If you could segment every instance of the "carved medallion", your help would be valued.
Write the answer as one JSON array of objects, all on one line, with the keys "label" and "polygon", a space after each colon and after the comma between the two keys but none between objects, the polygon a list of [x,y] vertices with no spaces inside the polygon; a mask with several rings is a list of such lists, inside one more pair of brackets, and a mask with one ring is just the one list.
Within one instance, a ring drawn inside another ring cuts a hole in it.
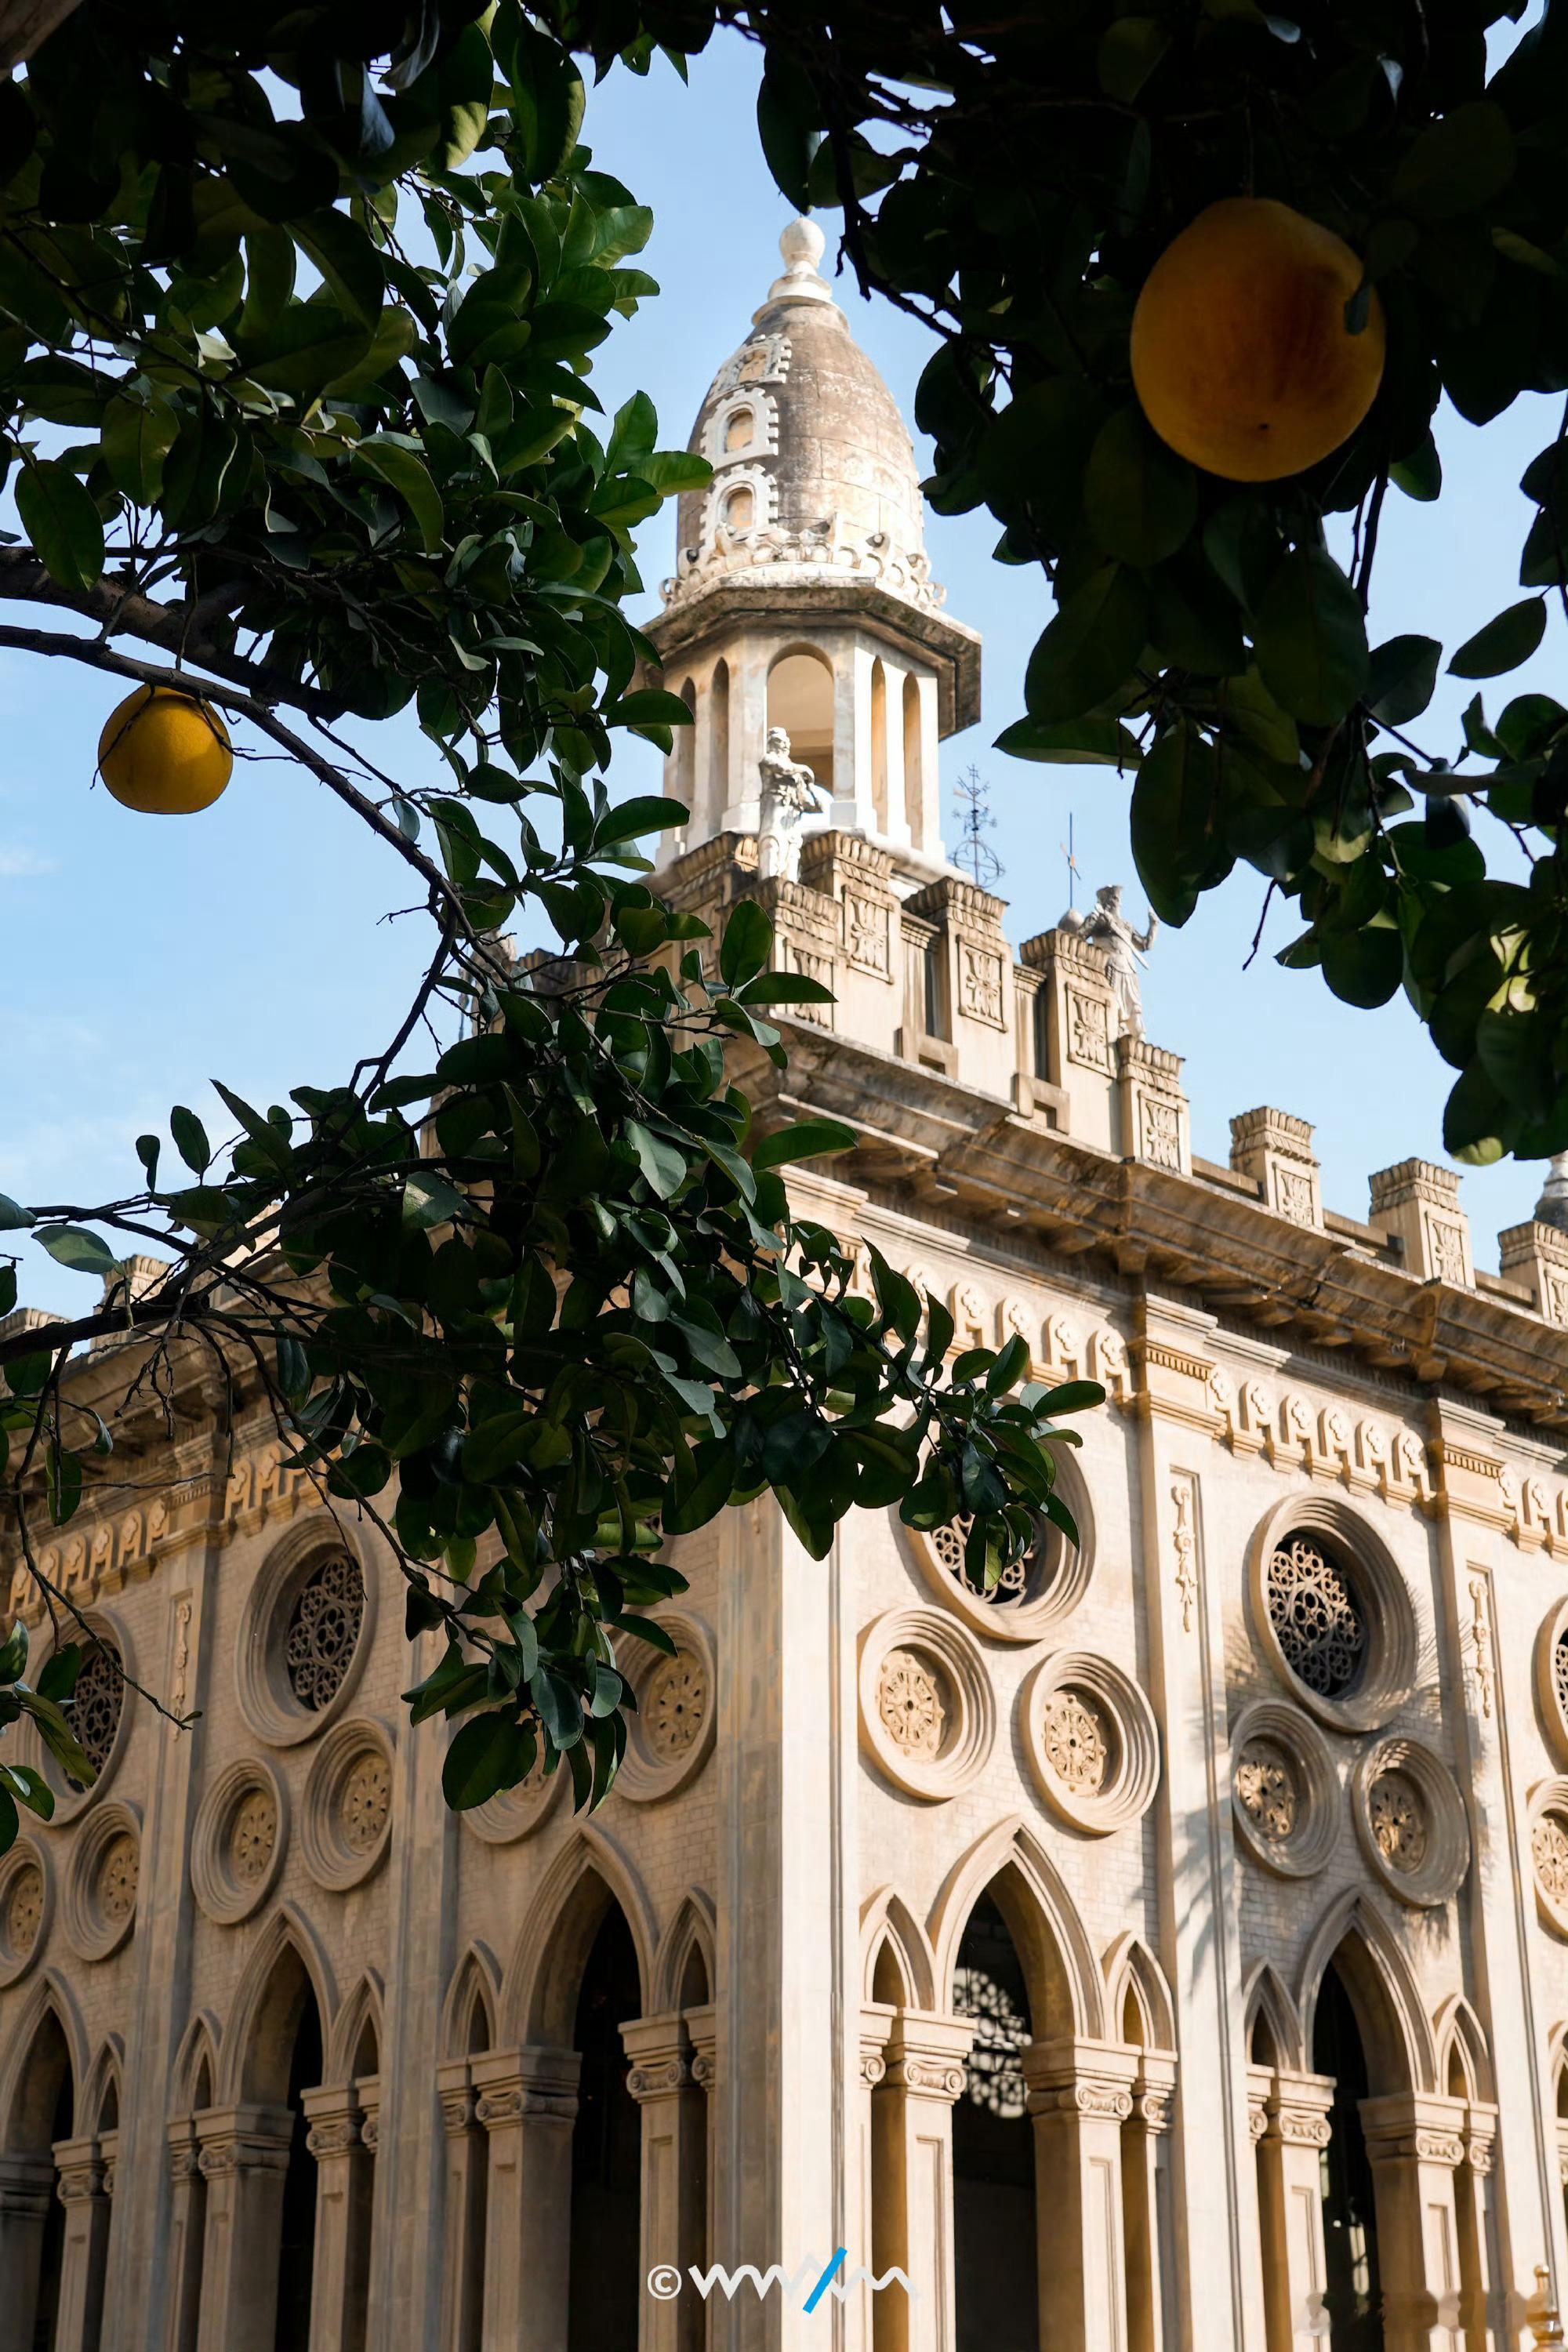
[{"label": "carved medallion", "polygon": [[1111,1759],[1110,1737],[1104,1715],[1080,1692],[1068,1686],[1051,1693],[1043,1714],[1043,1748],[1048,1764],[1066,1787],[1075,1794],[1097,1794],[1105,1783]]},{"label": "carved medallion", "polygon": [[1268,1738],[1254,1738],[1244,1744],[1236,1767],[1236,1791],[1238,1803],[1262,1836],[1272,1841],[1288,1841],[1295,1832],[1301,1810],[1303,1791],[1296,1767],[1284,1749]]},{"label": "carved medallion", "polygon": [[128,1831],[115,1834],[104,1850],[99,1870],[97,1895],[99,1906],[106,1920],[117,1926],[132,1916],[136,1904],[139,1873],[139,1848],[135,1837]]},{"label": "carved medallion", "polygon": [[357,1562],[339,1552],[321,1561],[300,1588],[292,1607],[284,1643],[284,1664],[290,1688],[301,1706],[317,1713],[329,1706],[342,1685],[359,1638],[364,1606],[363,1578]]},{"label": "carved medallion", "polygon": [[346,1845],[356,1854],[368,1853],[375,1847],[384,1832],[391,1807],[391,1782],[387,1760],[377,1750],[367,1748],[353,1762],[342,1782],[340,1801],[342,1835]]},{"label": "carved medallion", "polygon": [[664,1660],[650,1678],[641,1708],[642,1721],[650,1748],[660,1760],[672,1760],[686,1756],[700,1737],[709,1705],[708,1679],[700,1662],[684,1651],[677,1658]]},{"label": "carved medallion", "polygon": [[276,1809],[270,1791],[259,1786],[247,1790],[236,1808],[229,1832],[229,1864],[236,1880],[245,1886],[256,1886],[268,1874],[277,1843],[278,1823]]},{"label": "carved medallion", "polygon": [[1429,1843],[1426,1809],[1421,1792],[1408,1774],[1394,1769],[1383,1774],[1373,1786],[1367,1798],[1373,1837],[1381,1854],[1391,1868],[1405,1874],[1418,1871],[1426,1859]]},{"label": "carved medallion", "polygon": [[1273,1552],[1267,1573],[1267,1597],[1269,1620],[1289,1669],[1303,1685],[1325,1698],[1339,1698],[1353,1688],[1361,1676],[1367,1658],[1368,1627],[1360,1601],[1344,1572],[1313,1537],[1296,1531]]},{"label": "carved medallion", "polygon": [[1534,1823],[1531,1837],[1531,1851],[1536,1875],[1549,1902],[1560,1910],[1568,1910],[1568,1823],[1556,1812],[1542,1813]]},{"label": "carved medallion", "polygon": [[13,1956],[19,1960],[30,1954],[37,1941],[43,1920],[45,1891],[42,1872],[36,1864],[26,1864],[15,1873],[5,1909],[5,1937]]},{"label": "carved medallion", "polygon": [[941,1680],[928,1661],[910,1650],[892,1649],[884,1657],[879,1680],[878,1705],[880,1719],[898,1746],[908,1757],[935,1759],[941,1753],[948,1716]]}]

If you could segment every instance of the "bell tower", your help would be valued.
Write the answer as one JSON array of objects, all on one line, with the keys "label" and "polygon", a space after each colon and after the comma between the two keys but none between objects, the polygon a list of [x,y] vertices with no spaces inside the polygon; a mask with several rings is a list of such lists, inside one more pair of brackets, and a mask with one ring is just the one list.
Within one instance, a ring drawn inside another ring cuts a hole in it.
[{"label": "bell tower", "polygon": [[667,767],[667,792],[692,812],[688,824],[663,837],[662,869],[721,835],[755,836],[759,829],[760,762],[770,729],[787,732],[792,759],[809,767],[831,800],[805,830],[856,835],[887,854],[891,888],[901,898],[951,871],[942,846],[937,744],[979,718],[980,637],[946,615],[924,551],[921,500],[910,438],[885,383],[859,347],[818,268],[826,240],[812,220],[797,217],[779,239],[784,263],[740,347],[718,372],[702,403],[689,446],[714,467],[711,483],[679,500],[677,570],[664,586],[665,609],[647,629],[662,656],[664,684],[689,702],[696,723],[680,732]]}]

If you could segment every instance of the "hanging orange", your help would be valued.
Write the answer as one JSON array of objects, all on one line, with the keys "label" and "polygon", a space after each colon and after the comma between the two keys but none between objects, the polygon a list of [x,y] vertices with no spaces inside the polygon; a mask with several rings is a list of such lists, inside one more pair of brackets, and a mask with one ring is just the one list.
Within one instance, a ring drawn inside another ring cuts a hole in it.
[{"label": "hanging orange", "polygon": [[142,685],[116,709],[105,725],[99,744],[99,769],[110,794],[123,805],[144,814],[192,814],[210,806],[226,789],[234,766],[229,737],[219,716],[206,704],[174,688]]},{"label": "hanging orange", "polygon": [[1348,245],[1329,230],[1272,198],[1233,198],[1215,203],[1177,236],[1155,264],[1140,293],[1131,327],[1131,367],[1135,390],[1151,425],[1171,447],[1210,473],[1235,481],[1268,481],[1293,475],[1318,462],[1347,440],[1370,410],[1384,373],[1386,326],[1375,291],[1362,331],[1348,331],[1344,310],[1363,281],[1362,265]]}]

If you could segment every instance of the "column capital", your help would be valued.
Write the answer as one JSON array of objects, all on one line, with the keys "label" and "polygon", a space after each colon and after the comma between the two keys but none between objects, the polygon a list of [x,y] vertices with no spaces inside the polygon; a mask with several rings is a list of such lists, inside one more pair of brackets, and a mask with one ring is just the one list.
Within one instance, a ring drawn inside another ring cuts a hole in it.
[{"label": "column capital", "polygon": [[691,2068],[693,2080],[706,2092],[712,2092],[716,2079],[717,2015],[716,2004],[710,2002],[688,2010],[685,2014],[693,2053]]},{"label": "column capital", "polygon": [[688,2087],[692,2080],[689,2042],[682,2012],[674,2011],[624,2021],[619,2030],[631,2064],[626,2079],[627,2092],[639,2102],[670,2096]]},{"label": "column capital", "polygon": [[479,2053],[470,2061],[470,2078],[478,2096],[477,2118],[489,2129],[538,2121],[573,2123],[577,2114],[577,2088],[581,2061],[578,2052],[541,2045],[525,2045],[511,2051]]},{"label": "column capital", "polygon": [[1064,2115],[1121,2123],[1132,2113],[1132,2087],[1138,2074],[1140,2053],[1131,2047],[1064,2036],[1058,2040],[1026,2044],[1020,2054],[1027,2092],[1027,2110],[1033,2116]]},{"label": "column capital", "polygon": [[1332,2078],[1284,2068],[1274,2070],[1267,2098],[1264,2137],[1293,2145],[1319,2148],[1328,2146],[1332,2133],[1330,2117],[1335,2088]]},{"label": "column capital", "polygon": [[1361,2115],[1369,2160],[1373,2164],[1413,2160],[1455,2169],[1465,2160],[1468,2110],[1464,2100],[1429,2095],[1399,2093],[1363,2100]]},{"label": "column capital", "polygon": [[57,2193],[62,2204],[68,2205],[107,2196],[103,2156],[98,2138],[94,2136],[54,2143],[54,2160],[58,2178]]},{"label": "column capital", "polygon": [[258,2171],[286,2172],[294,2126],[290,2109],[244,2102],[232,2106],[203,2110],[193,2118],[200,2145],[200,2169],[206,2180],[230,2174]]},{"label": "column capital", "polygon": [[363,2116],[353,2084],[312,2087],[301,2093],[301,2103],[309,2126],[307,2143],[310,2153],[320,2160],[346,2155],[361,2141]]},{"label": "column capital", "polygon": [[974,2038],[974,2023],[968,2018],[905,2009],[895,2011],[884,2049],[887,2082],[910,2093],[952,2105],[963,2094],[967,2081],[966,2062]]}]

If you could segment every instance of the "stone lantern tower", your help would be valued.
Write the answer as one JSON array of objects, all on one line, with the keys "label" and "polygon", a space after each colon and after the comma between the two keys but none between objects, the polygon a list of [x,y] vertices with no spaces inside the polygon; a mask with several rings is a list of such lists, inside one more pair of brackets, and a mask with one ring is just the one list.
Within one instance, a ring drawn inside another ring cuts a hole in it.
[{"label": "stone lantern tower", "polygon": [[832,798],[817,826],[864,836],[890,854],[893,887],[905,892],[948,870],[941,845],[937,742],[979,717],[980,637],[944,614],[924,550],[921,505],[911,441],[887,385],[858,344],[818,268],[826,240],[811,220],[797,218],[780,237],[784,271],[771,286],[742,345],[718,372],[702,403],[689,446],[714,466],[712,483],[679,501],[677,572],[664,586],[666,609],[648,629],[663,657],[665,683],[690,704],[696,726],[681,732],[668,766],[667,790],[692,811],[689,824],[664,836],[664,865],[719,835],[758,832],[759,761],[768,729],[779,727]]}]

